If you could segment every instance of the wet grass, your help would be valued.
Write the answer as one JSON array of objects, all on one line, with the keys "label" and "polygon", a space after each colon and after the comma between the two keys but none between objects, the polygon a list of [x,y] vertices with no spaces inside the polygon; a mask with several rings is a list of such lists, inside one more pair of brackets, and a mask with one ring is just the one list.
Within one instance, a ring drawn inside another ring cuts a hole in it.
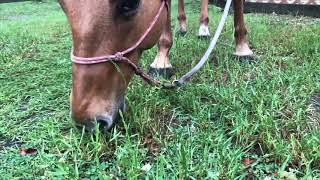
[{"label": "wet grass", "polygon": [[[71,64],[69,58],[71,39],[66,19],[56,2],[37,3],[33,2],[0,4],[0,162],[1,179],[66,178],[74,178],[85,177],[93,179],[114,178],[127,178],[134,179],[146,177],[152,178],[209,179],[239,179],[254,177],[259,179],[269,176],[276,179],[281,177],[320,178],[320,159],[319,148],[320,144],[319,121],[320,59],[320,20],[300,17],[248,14],[246,19],[251,45],[259,60],[256,64],[241,63],[232,54],[234,46],[232,16],[228,21],[215,53],[216,60],[207,64],[203,70],[193,78],[190,84],[177,90],[162,90],[148,86],[137,77],[131,82],[126,98],[128,109],[121,123],[107,135],[98,134],[90,135],[74,127],[73,123],[69,116],[69,96],[71,84]],[[174,35],[175,43],[171,52],[172,63],[178,76],[190,69],[203,54],[210,40],[197,39],[199,2],[187,3],[188,22],[189,32],[184,36]],[[220,14],[218,8],[210,6],[211,32],[216,27]],[[146,69],[155,56],[156,51],[153,49],[144,53],[141,63]],[[37,148],[37,155],[23,156],[18,152],[22,148]],[[177,32],[176,11],[176,3],[174,7],[173,30]]]}]

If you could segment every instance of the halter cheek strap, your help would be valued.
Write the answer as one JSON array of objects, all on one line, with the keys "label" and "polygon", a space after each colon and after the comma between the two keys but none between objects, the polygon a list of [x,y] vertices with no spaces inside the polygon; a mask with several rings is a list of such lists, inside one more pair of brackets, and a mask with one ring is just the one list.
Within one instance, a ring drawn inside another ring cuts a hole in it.
[{"label": "halter cheek strap", "polygon": [[75,56],[73,50],[71,52],[71,58],[72,62],[76,64],[89,65],[103,63],[111,61],[117,62],[121,62],[125,63],[130,66],[132,70],[143,79],[150,84],[153,84],[160,85],[160,82],[154,79],[143,71],[143,70],[129,59],[125,57],[124,56],[138,48],[139,45],[144,41],[147,36],[152,30],[159,19],[160,16],[164,8],[166,7],[169,12],[169,7],[168,0],[161,0],[161,5],[156,15],[151,23],[147,29],[137,42],[131,47],[123,51],[115,53],[114,55],[109,55],[97,57],[81,57]]}]

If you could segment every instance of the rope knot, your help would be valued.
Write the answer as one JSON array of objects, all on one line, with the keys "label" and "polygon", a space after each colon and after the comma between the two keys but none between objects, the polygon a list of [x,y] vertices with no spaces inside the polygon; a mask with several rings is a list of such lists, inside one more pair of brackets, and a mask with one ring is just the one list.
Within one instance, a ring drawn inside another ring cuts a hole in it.
[{"label": "rope knot", "polygon": [[123,59],[124,55],[125,54],[121,52],[117,52],[115,55],[115,60],[117,61],[121,61]]}]

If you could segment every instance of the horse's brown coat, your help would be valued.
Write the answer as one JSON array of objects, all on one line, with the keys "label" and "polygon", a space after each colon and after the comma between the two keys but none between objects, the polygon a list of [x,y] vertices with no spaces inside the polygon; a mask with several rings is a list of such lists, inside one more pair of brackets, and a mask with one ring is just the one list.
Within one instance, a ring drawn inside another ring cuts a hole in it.
[{"label": "horse's brown coat", "polygon": [[[94,57],[114,54],[130,47],[137,41],[148,27],[159,9],[162,0],[134,0],[140,3],[136,11],[131,12],[129,17],[122,15],[118,10],[122,3],[128,2],[130,0],[58,0],[67,17],[71,28],[73,44],[74,55],[81,57]],[[77,123],[85,126],[90,129],[93,128],[93,120],[105,122],[109,125],[113,123],[121,106],[126,89],[133,74],[132,70],[124,64],[114,64],[110,62],[101,64],[87,65],[72,64],[72,81],[71,106],[72,116]],[[172,45],[172,38],[170,16],[170,11],[165,10],[162,13],[155,27],[139,47],[129,54],[124,55],[137,64],[143,50],[150,48],[158,42],[158,54],[156,60],[152,63],[151,67],[156,68],[171,68],[169,57],[169,51]],[[236,55],[246,55],[250,50],[245,37],[246,31],[243,18],[243,4],[242,0],[234,0],[236,49]],[[200,23],[207,26],[209,21],[208,14],[208,0],[202,0]],[[179,0],[179,18],[180,24],[185,24],[186,18],[184,13],[183,0]],[[168,0],[170,6],[172,1]]]},{"label": "horse's brown coat", "polygon": [[[73,44],[74,54],[81,57],[93,57],[112,54],[130,47],[138,40],[151,23],[161,4],[161,0],[141,0],[137,13],[129,17],[125,17],[117,12],[117,7],[122,0],[59,0],[60,3],[66,14],[71,28]],[[101,63],[103,64],[87,65],[72,64],[72,84],[71,103],[72,115],[76,122],[83,125],[86,125],[89,129],[93,127],[93,119],[111,122],[116,118],[120,105],[129,82],[133,74],[132,70],[124,64]],[[154,28],[141,45],[126,57],[137,63],[143,50],[151,47],[158,42],[160,36],[167,19],[167,10],[164,10]],[[122,72],[117,71],[118,67]]]}]

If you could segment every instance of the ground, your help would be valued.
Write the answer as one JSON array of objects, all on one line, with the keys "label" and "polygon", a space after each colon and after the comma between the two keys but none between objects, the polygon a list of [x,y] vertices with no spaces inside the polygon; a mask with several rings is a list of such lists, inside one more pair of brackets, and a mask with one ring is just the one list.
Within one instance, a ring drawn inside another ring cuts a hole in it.
[{"label": "ground", "polygon": [[[320,86],[320,20],[302,17],[255,14],[248,14],[246,18],[250,43],[258,58],[258,62],[254,64],[240,61],[232,55],[234,47],[232,16],[230,16],[211,62],[194,77],[188,85],[175,90],[163,90],[147,85],[136,76],[128,89],[126,98],[128,110],[123,116],[122,121],[107,136],[98,133],[91,135],[76,128],[69,116],[69,96],[71,85],[71,64],[69,56],[71,41],[69,29],[64,15],[56,2],[20,2],[22,3],[0,4],[0,169],[1,179],[68,178],[128,178],[133,179],[146,177],[151,178],[210,179],[277,178],[320,178],[319,94]],[[178,76],[190,69],[200,58],[209,44],[209,39],[197,39],[199,2],[193,1],[186,4],[189,32],[184,36],[180,36],[177,32],[176,10],[177,6],[175,1],[173,16],[174,45],[171,52],[171,60]],[[210,28],[214,30],[221,14],[218,8],[210,5]],[[146,70],[156,54],[156,48],[144,53],[141,63]],[[35,152],[30,154],[23,149],[33,148]]]}]

